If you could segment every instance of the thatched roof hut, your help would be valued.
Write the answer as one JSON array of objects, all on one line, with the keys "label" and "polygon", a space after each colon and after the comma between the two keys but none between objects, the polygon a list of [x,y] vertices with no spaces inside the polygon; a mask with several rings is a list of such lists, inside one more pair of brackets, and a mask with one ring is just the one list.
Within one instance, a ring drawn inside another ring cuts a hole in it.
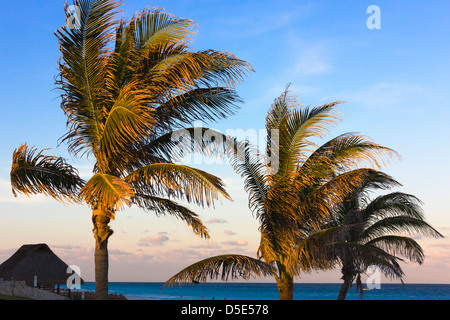
[{"label": "thatched roof hut", "polygon": [[[37,244],[35,245],[24,245],[14,254],[0,266],[0,278],[11,279],[11,278],[23,280],[30,286],[34,286],[34,277],[37,276],[37,287],[45,286],[48,287],[58,285],[65,285],[71,273],[67,273],[68,265],[57,256],[53,252],[48,246],[47,244]],[[81,283],[85,283],[84,282],[81,278]]]}]

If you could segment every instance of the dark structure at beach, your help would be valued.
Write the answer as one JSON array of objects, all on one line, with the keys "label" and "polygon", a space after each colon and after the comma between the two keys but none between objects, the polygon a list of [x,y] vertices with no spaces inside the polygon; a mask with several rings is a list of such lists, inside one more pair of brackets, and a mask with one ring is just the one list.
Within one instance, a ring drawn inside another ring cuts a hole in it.
[{"label": "dark structure at beach", "polygon": [[[25,281],[26,285],[48,290],[60,294],[60,285],[66,285],[68,278],[74,273],[68,272],[69,266],[57,256],[54,253],[47,244],[37,244],[33,245],[24,245],[0,266],[0,278],[7,280],[18,280]],[[80,284],[85,282],[80,278]]]}]

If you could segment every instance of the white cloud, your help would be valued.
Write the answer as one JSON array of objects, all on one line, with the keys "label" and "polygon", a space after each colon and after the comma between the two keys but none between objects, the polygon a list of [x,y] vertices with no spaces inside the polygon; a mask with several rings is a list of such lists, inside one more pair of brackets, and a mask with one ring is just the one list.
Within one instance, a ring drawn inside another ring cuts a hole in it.
[{"label": "white cloud", "polygon": [[207,243],[209,244],[196,245],[190,246],[190,248],[197,249],[209,249],[216,250],[222,248],[216,243]]},{"label": "white cloud", "polygon": [[206,222],[206,223],[213,224],[222,224],[229,223],[225,220],[220,218],[215,218],[211,219],[207,221]]},{"label": "white cloud", "polygon": [[144,238],[140,239],[138,245],[143,246],[162,246],[165,242],[169,240],[169,239],[166,232],[159,232],[161,233]]},{"label": "white cloud", "polygon": [[237,239],[239,240],[227,241],[223,241],[222,244],[232,246],[247,246],[248,244],[249,243],[245,240]]},{"label": "white cloud", "polygon": [[330,72],[332,68],[331,67],[329,53],[330,55],[330,47],[328,43],[315,43],[303,44],[299,45],[297,59],[294,68],[295,73],[306,75],[315,75],[324,74]]}]

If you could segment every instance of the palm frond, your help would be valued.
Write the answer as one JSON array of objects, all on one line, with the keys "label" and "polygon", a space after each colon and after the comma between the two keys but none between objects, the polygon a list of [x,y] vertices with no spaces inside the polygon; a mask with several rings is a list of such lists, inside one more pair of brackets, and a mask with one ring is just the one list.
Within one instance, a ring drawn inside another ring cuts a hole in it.
[{"label": "palm frond", "polygon": [[422,247],[413,239],[409,237],[396,236],[392,236],[386,235],[374,239],[365,243],[367,245],[378,247],[384,251],[389,253],[395,256],[401,256],[405,257],[409,260],[416,263],[422,264],[425,258],[425,256]]},{"label": "palm frond", "polygon": [[80,192],[80,197],[85,200],[87,204],[93,208],[97,207],[102,208],[108,208],[112,207],[113,211],[123,209],[125,205],[131,204],[131,199],[134,195],[134,191],[131,185],[123,179],[104,173],[96,173],[83,187]]},{"label": "palm frond", "polygon": [[238,82],[242,81],[249,71],[253,70],[251,66],[246,62],[237,58],[231,54],[211,50],[196,52],[187,51],[186,47],[182,45],[176,45],[164,44],[150,49],[146,57],[139,63],[134,71],[136,78],[143,86],[151,89],[156,101],[162,104],[190,91],[202,88],[210,89],[223,87],[224,88],[233,88]]},{"label": "palm frond", "polygon": [[195,281],[202,282],[206,282],[208,278],[215,279],[220,279],[223,281],[227,281],[231,276],[231,279],[237,279],[239,278],[248,279],[252,277],[260,277],[272,275],[273,269],[270,265],[260,260],[251,257],[240,255],[222,255],[205,259],[189,266],[172,277],[165,283],[164,287],[168,286],[172,286],[176,284],[191,283]]},{"label": "palm frond", "polygon": [[118,155],[112,162],[118,163],[118,167],[126,168],[126,172],[132,172],[151,163],[175,163],[181,161],[187,156],[194,154],[198,154],[209,157],[224,157],[229,144],[232,145],[234,140],[217,131],[208,128],[200,127],[186,128],[166,132],[160,135],[154,134],[147,139],[128,145],[126,149],[126,157]]},{"label": "palm frond", "polygon": [[[308,153],[312,151],[308,149],[315,145],[310,139],[314,137],[322,137],[329,131],[329,126],[335,123],[339,118],[333,107],[343,102],[334,102],[312,108],[297,108],[298,104],[295,99],[291,98],[286,90],[279,99],[276,99],[266,120],[266,126],[267,130],[278,130],[279,152],[279,169],[277,174],[273,175],[274,183],[284,180],[283,177],[288,177],[297,169],[299,165],[306,161]],[[268,144],[272,144],[272,138],[270,133],[268,139]]]},{"label": "palm frond", "polygon": [[134,50],[133,52],[134,44],[133,38],[134,30],[134,24],[132,23],[126,24],[125,21],[121,21],[116,29],[115,42],[115,49],[111,51],[107,60],[106,71],[106,82],[105,87],[107,96],[109,100],[114,101],[119,94],[121,89],[133,78],[132,70],[129,66],[134,64]]},{"label": "palm frond", "polygon": [[321,174],[321,178],[325,178],[352,170],[358,169],[360,167],[366,167],[378,169],[383,165],[386,165],[390,159],[396,158],[400,158],[399,154],[393,150],[370,141],[367,137],[352,133],[345,133],[334,138],[322,145],[313,152],[303,164],[299,171],[305,175],[310,175],[318,172]]},{"label": "palm frond", "polygon": [[231,164],[235,171],[244,178],[244,189],[248,192],[249,202],[249,207],[254,214],[258,217],[266,212],[265,204],[268,191],[266,165],[262,162],[260,157],[259,157],[257,149],[248,142],[238,144],[236,151],[231,159]]},{"label": "palm frond", "polygon": [[154,163],[142,167],[131,173],[125,178],[133,187],[139,193],[157,195],[174,196],[180,199],[203,206],[209,206],[214,205],[214,201],[219,199],[220,195],[231,201],[231,199],[224,187],[223,181],[215,176],[198,169],[192,168],[187,166],[169,163]]},{"label": "palm frond", "polygon": [[113,30],[117,23],[115,19],[120,2],[109,0],[75,0],[73,4],[80,8],[80,28],[71,28],[64,26],[56,31],[56,35],[59,41],[62,56],[59,63],[60,75],[56,83],[63,94],[61,107],[67,116],[70,130],[62,140],[68,142],[69,149],[72,153],[77,154],[82,151],[98,154],[98,142],[100,135],[100,127],[106,102],[104,98],[104,91],[107,75],[106,63],[109,53],[108,46],[113,39]]},{"label": "palm frond", "polygon": [[131,200],[133,204],[147,211],[155,213],[158,215],[164,215],[168,214],[174,216],[179,219],[185,222],[189,226],[190,226],[195,234],[203,238],[208,239],[210,238],[208,230],[201,221],[197,214],[185,207],[180,205],[175,202],[171,200],[158,197],[141,194],[136,194]]},{"label": "palm frond", "polygon": [[221,87],[212,87],[210,88],[196,88],[176,96],[166,101],[155,109],[154,116],[158,121],[156,126],[161,130],[172,130],[172,128],[188,125],[196,121],[214,122],[219,119],[223,119],[235,114],[238,106],[242,101],[234,90]]},{"label": "palm frond", "polygon": [[[386,189],[395,186],[399,185],[398,182],[388,175],[380,171],[367,168],[363,168],[346,172],[335,177],[329,180],[324,183],[318,184],[309,192],[308,197],[312,201],[315,199],[325,199],[329,205],[338,205],[346,201],[348,196],[354,194],[355,190],[362,190],[363,187],[368,188]],[[300,184],[304,183],[301,179]]]},{"label": "palm frond", "polygon": [[297,275],[301,272],[310,272],[313,270],[325,270],[333,268],[335,265],[339,256],[337,251],[333,250],[333,244],[344,239],[349,239],[349,234],[356,228],[361,228],[361,226],[357,224],[351,225],[338,225],[324,226],[315,230],[311,230],[293,246],[292,252],[289,256],[289,260],[287,264],[289,272]]},{"label": "palm frond", "polygon": [[413,218],[408,216],[395,216],[393,217],[387,217],[374,223],[367,227],[364,231],[360,236],[360,238],[366,240],[373,239],[380,236],[388,234],[388,233],[399,234],[405,233],[414,234],[418,233],[426,236],[437,237],[444,237],[439,232],[422,219]]},{"label": "palm frond", "polygon": [[163,44],[184,43],[189,41],[189,39],[193,33],[193,28],[196,24],[191,20],[177,18],[168,13],[162,11],[162,9],[156,8],[148,8],[143,10],[132,19],[132,23],[135,31],[134,34],[134,39],[135,45],[138,50],[148,50],[149,47],[154,47]]},{"label": "palm frond", "polygon": [[60,157],[48,156],[42,154],[46,149],[39,152],[34,148],[29,148],[27,144],[21,144],[21,146],[13,152],[13,160],[10,175],[12,190],[15,197],[19,193],[30,195],[42,193],[59,201],[72,201],[79,202],[78,193],[85,182],[79,176],[77,170]]},{"label": "palm frond", "polygon": [[352,242],[337,242],[332,244],[332,248],[338,253],[343,265],[343,269],[346,268],[352,269],[361,274],[371,266],[375,266],[379,268],[382,273],[387,277],[394,280],[395,278],[402,279],[404,273],[399,263],[403,261],[403,260],[379,247]]},{"label": "palm frond", "polygon": [[143,91],[138,89],[136,83],[130,82],[120,90],[120,92],[106,116],[105,122],[100,125],[99,147],[101,152],[97,155],[97,162],[99,167],[104,168],[104,171],[108,172],[108,167],[112,164],[108,164],[108,159],[114,158],[118,153],[122,158],[126,157],[128,146],[136,141],[140,141],[148,138],[152,133],[153,126],[156,121],[151,115],[152,110],[149,106],[149,95]]},{"label": "palm frond", "polygon": [[423,220],[424,218],[424,213],[422,207],[421,208],[422,202],[418,198],[412,195],[400,192],[393,192],[388,194],[379,196],[368,203],[362,212],[364,219],[373,222],[386,217],[401,215]]}]

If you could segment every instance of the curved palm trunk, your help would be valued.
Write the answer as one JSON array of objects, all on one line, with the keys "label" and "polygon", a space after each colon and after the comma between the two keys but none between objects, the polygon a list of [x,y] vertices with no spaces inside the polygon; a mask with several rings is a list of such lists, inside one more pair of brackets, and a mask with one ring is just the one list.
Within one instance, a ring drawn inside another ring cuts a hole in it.
[{"label": "curved palm trunk", "polygon": [[338,297],[338,300],[344,300],[346,299],[346,295],[351,284],[351,281],[345,279],[340,289]]},{"label": "curved palm trunk", "polygon": [[108,271],[109,267],[108,256],[108,250],[107,246],[109,237],[113,234],[113,232],[108,225],[110,221],[110,218],[108,212],[94,209],[92,219],[94,226],[93,233],[96,241],[95,252],[95,294],[96,300],[108,300]]},{"label": "curved palm trunk", "polygon": [[277,285],[279,293],[280,299],[281,300],[293,300],[293,292],[294,282],[292,277],[286,274],[282,274],[280,278],[277,279]]},{"label": "curved palm trunk", "polygon": [[341,268],[342,272],[343,275],[341,279],[344,281],[342,285],[338,296],[338,300],[345,300],[349,288],[350,288],[355,277],[354,271],[354,267],[350,265],[344,265],[342,269]]}]

